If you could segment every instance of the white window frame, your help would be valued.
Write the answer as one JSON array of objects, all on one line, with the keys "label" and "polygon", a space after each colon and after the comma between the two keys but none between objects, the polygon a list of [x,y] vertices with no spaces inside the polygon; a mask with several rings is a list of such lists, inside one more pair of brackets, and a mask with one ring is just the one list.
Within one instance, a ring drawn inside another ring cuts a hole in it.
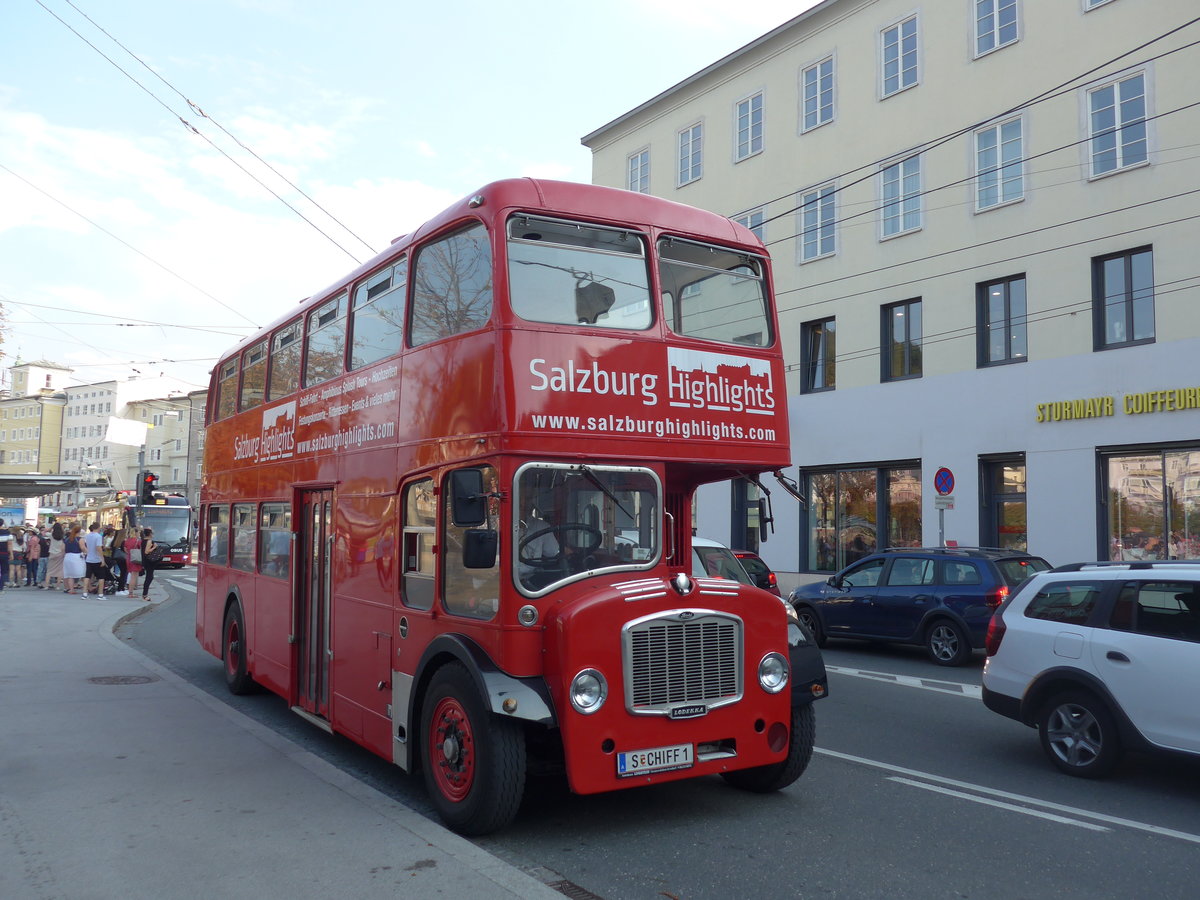
[{"label": "white window frame", "polygon": [[650,194],[650,147],[643,147],[627,156],[626,173],[627,183],[626,187],[629,191]]},{"label": "white window frame", "polygon": [[[879,81],[880,99],[889,98],[919,85],[921,78],[921,55],[920,20],[919,15],[914,12],[899,19],[880,30],[878,47]],[[901,65],[897,72],[897,86],[889,91],[887,87],[887,60],[888,34],[894,30],[897,36],[896,44],[899,49],[897,59]],[[905,83],[902,77],[908,68],[903,67],[904,54],[902,49],[903,29],[909,22],[913,23],[914,46],[912,52],[912,81]]]},{"label": "white window frame", "polygon": [[[1019,115],[992,123],[975,131],[971,145],[973,178],[972,183],[973,205],[976,213],[986,212],[1023,201],[1025,197],[1025,120]],[[1017,158],[1005,163],[1003,132],[1005,127],[1015,123],[1019,126]],[[994,151],[996,155],[996,164],[985,169],[981,166],[980,138],[989,132],[995,132]],[[985,175],[994,175],[996,180],[987,187],[995,187],[998,199],[994,202],[986,205],[982,202]],[[1017,186],[1017,195],[1004,198],[1005,183],[1015,179]],[[1015,174],[1006,171],[1015,167]]]},{"label": "white window frame", "polygon": [[[677,169],[677,187],[681,187],[699,180],[703,177],[703,139],[704,135],[703,120],[699,120],[691,124],[677,132],[677,151],[676,155]],[[685,147],[689,163],[685,174],[684,167]]]},{"label": "white window frame", "polygon": [[[798,259],[799,264],[804,264],[836,255],[838,249],[837,234],[837,185],[833,181],[808,188],[800,192],[797,211]],[[827,227],[831,230],[830,239],[832,245],[828,250],[821,249],[824,239],[823,230]],[[815,247],[815,252],[809,252],[809,246]]]},{"label": "white window frame", "polygon": [[1083,12],[1086,13],[1112,2],[1114,0],[1082,0]]},{"label": "white window frame", "polygon": [[[735,102],[734,107],[734,162],[740,162],[761,154],[765,148],[764,121],[764,91],[760,89]],[[743,141],[743,116],[746,120],[746,137]],[[757,99],[757,125],[755,121],[755,103]],[[757,139],[757,148],[754,146]]]},{"label": "white window frame", "polygon": [[760,207],[733,217],[733,221],[745,227],[754,233],[759,239],[765,243],[766,239],[765,234],[765,225],[766,211],[765,207]]},{"label": "white window frame", "polygon": [[[837,69],[835,55],[830,54],[801,69],[799,79],[800,119],[800,134],[812,131],[834,121],[837,114]],[[808,88],[808,76],[810,72],[815,73],[816,94],[815,98],[816,104],[814,110],[816,121],[813,125],[808,124],[809,103]],[[821,85],[825,77],[820,70],[828,64],[829,97],[827,117],[822,118],[822,111],[826,108],[820,101],[824,92]]]},{"label": "white window frame", "polygon": [[[970,18],[972,25],[972,46],[973,58],[977,59],[1019,42],[1022,38],[1023,16],[1020,4],[1022,0],[967,0],[970,8]],[[989,4],[992,27],[986,34],[992,36],[993,44],[989,47],[980,49],[980,39],[985,35],[980,30],[979,6],[984,3]],[[1002,7],[1007,8],[1012,7],[1014,14],[1014,34],[1009,40],[1001,41],[998,19]]]},{"label": "white window frame", "polygon": [[[1153,144],[1152,123],[1153,114],[1152,69],[1147,65],[1090,84],[1081,89],[1081,105],[1082,129],[1087,139],[1080,144],[1089,180],[1104,178],[1124,172],[1150,165],[1154,148]],[[1120,113],[1120,85],[1139,77],[1142,82],[1142,141],[1144,148],[1143,158],[1133,162],[1124,162],[1124,145],[1121,140],[1124,129],[1137,126],[1136,119],[1126,123],[1119,122],[1112,128],[1095,134],[1092,129],[1093,97],[1100,91],[1112,87],[1114,91],[1114,108]],[[1117,166],[1097,173],[1095,166],[1094,144],[1098,135],[1108,133],[1116,133]]]},{"label": "white window frame", "polygon": [[[887,240],[919,231],[923,228],[923,176],[922,153],[915,153],[884,164],[880,166],[878,183],[880,235],[880,241]],[[905,205],[908,200],[915,200],[917,223],[904,228]],[[888,173],[892,170],[896,170],[899,190],[895,199],[887,200],[887,188],[890,180]],[[913,174],[905,170],[909,164],[915,165],[915,173],[917,180],[916,190],[910,193],[904,192],[904,181]],[[899,220],[900,227],[893,231],[888,231],[889,217]],[[888,207],[895,205],[898,212],[894,215],[889,214]]]}]

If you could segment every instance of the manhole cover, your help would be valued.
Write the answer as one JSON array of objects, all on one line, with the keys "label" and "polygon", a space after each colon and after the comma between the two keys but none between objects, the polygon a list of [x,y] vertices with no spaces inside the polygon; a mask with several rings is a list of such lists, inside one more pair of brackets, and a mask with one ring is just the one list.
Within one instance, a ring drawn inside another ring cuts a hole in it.
[{"label": "manhole cover", "polygon": [[115,675],[111,676],[99,676],[91,677],[87,679],[89,683],[97,684],[116,685],[141,684],[150,683],[159,680],[156,676],[136,675]]}]

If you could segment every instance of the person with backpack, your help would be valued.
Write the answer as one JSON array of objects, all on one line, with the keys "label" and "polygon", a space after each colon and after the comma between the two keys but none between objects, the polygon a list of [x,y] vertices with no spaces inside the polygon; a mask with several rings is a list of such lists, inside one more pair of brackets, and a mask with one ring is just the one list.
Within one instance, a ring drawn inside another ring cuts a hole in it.
[{"label": "person with backpack", "polygon": [[149,589],[154,577],[157,566],[162,560],[164,553],[164,549],[153,540],[153,529],[146,527],[142,531],[141,554],[141,562],[144,574],[144,581],[142,587],[142,597],[143,601],[149,601]]}]

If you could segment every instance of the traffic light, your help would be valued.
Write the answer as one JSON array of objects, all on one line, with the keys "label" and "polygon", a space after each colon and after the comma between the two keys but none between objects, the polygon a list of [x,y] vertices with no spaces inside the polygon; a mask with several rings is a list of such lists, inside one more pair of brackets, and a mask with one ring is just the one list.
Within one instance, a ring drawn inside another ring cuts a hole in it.
[{"label": "traffic light", "polygon": [[142,503],[145,504],[154,502],[154,491],[157,485],[159,479],[158,475],[150,471],[146,471],[141,474],[141,478],[140,482],[141,486],[140,495]]}]

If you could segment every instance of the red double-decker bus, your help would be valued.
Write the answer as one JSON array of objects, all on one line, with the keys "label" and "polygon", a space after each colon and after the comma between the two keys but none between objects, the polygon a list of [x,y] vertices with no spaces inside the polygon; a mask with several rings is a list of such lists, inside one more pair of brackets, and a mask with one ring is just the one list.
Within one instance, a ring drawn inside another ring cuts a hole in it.
[{"label": "red double-decker bus", "polygon": [[723,217],[645,195],[593,186],[515,178],[495,183],[451,208],[225,355],[214,370],[209,399],[198,579],[197,638],[224,666],[228,686],[238,694],[257,681],[321,728],[347,736],[410,772],[421,771],[439,815],[460,833],[481,833],[503,826],[518,812],[530,756],[560,758],[573,791],[588,794],[711,773],[754,791],[776,790],[799,778],[812,755],[813,701],[827,689],[821,657],[779,598],[755,587],[692,570],[691,500],[698,484],[737,477],[751,479],[789,464],[788,420],[768,258],[753,234]]}]

